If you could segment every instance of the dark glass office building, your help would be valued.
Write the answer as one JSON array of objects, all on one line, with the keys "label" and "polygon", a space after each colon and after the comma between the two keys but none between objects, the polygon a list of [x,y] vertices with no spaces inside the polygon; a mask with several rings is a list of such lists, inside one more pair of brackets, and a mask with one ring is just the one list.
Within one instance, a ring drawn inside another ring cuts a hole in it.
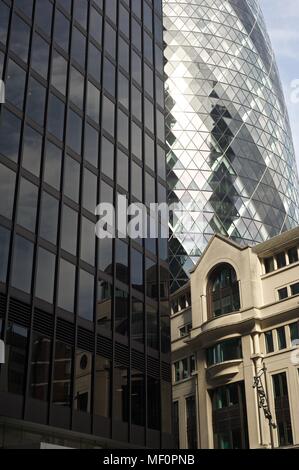
[{"label": "dark glass office building", "polygon": [[1,366],[0,387],[0,447],[40,447],[47,443],[69,447],[115,447],[146,446],[155,448],[171,446],[171,394],[167,246],[167,240],[96,239],[95,234],[95,208],[99,202],[113,202],[119,194],[127,195],[129,202],[162,202],[166,200],[162,18],[162,0],[0,0],[0,76],[6,85],[6,101],[0,108],[0,330],[6,346],[6,362]]}]

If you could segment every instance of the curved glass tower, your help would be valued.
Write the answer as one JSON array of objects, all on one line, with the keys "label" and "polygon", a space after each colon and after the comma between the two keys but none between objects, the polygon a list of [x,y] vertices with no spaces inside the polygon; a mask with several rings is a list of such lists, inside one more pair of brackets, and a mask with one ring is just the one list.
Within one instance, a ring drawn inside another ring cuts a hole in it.
[{"label": "curved glass tower", "polygon": [[258,0],[164,0],[164,12],[166,71],[166,93],[169,197],[171,202],[182,202],[185,209],[171,219],[170,255],[173,291],[186,282],[189,270],[201,254],[215,231],[240,242],[254,243],[263,241],[298,224],[299,216],[298,177],[288,116],[274,56]]}]

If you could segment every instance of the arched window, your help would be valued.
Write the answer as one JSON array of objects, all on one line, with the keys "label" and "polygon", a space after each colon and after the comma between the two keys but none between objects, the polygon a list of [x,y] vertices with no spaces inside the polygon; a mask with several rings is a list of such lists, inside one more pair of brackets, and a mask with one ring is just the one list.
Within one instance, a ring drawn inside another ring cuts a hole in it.
[{"label": "arched window", "polygon": [[226,263],[224,263],[217,266],[210,275],[208,285],[208,290],[207,294],[209,315],[210,318],[216,317],[240,310],[240,300],[239,285],[236,273],[233,267]]}]

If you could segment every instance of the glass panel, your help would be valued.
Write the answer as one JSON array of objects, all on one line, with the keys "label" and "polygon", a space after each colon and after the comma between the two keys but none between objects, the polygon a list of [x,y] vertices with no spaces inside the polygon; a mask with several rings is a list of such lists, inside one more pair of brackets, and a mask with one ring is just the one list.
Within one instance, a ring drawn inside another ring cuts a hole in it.
[{"label": "glass panel", "polygon": [[81,350],[76,350],[76,367],[74,389],[74,408],[79,411],[84,412],[90,413],[91,409],[91,390],[92,368],[92,354]]},{"label": "glass panel", "polygon": [[44,192],[42,196],[42,204],[40,224],[40,237],[41,237],[50,242],[54,245],[56,245],[57,239],[58,218],[59,208],[59,201],[48,193]]},{"label": "glass panel", "polygon": [[61,406],[70,406],[71,402],[71,388],[72,366],[72,356],[73,354],[72,347],[60,341],[56,341],[55,350],[54,366],[53,381],[53,404]]},{"label": "glass panel", "polygon": [[79,293],[78,313],[80,317],[86,319],[84,320],[93,321],[94,315],[94,277],[85,271],[80,270]]},{"label": "glass panel", "polygon": [[8,219],[12,218],[14,198],[15,186],[15,181],[16,177],[15,173],[0,163],[0,214]]},{"label": "glass panel", "polygon": [[75,266],[66,261],[61,259],[60,263],[59,284],[58,306],[63,309],[72,313],[74,312],[74,303],[75,281]]},{"label": "glass panel", "polygon": [[129,336],[129,313],[128,294],[120,289],[116,289],[115,296],[115,330],[117,334],[124,336]]},{"label": "glass panel", "polygon": [[144,344],[144,325],[145,319],[144,306],[143,302],[137,299],[133,298],[132,301],[132,340],[139,343]]},{"label": "glass panel", "polygon": [[1,144],[0,153],[1,153],[16,163],[18,161],[20,138],[21,126],[21,122],[16,116],[5,109],[3,109],[1,114],[0,129],[0,140]]},{"label": "glass panel", "polygon": [[24,130],[23,145],[23,151],[22,166],[28,171],[32,173],[39,178],[40,172],[41,159],[42,151],[42,136],[30,127],[31,126],[26,125]]},{"label": "glass panel", "polygon": [[[0,282],[6,283],[7,275],[8,261],[9,253],[10,235],[10,231],[1,226],[0,227],[0,261],[1,259],[0,268]],[[0,329],[0,333],[1,335],[1,331]]]},{"label": "glass panel", "polygon": [[44,336],[39,333],[33,332],[32,337],[32,345],[30,369],[30,384],[29,393],[32,398],[43,401],[47,401],[48,399],[50,370],[51,356],[51,340]]},{"label": "glass panel", "polygon": [[128,403],[129,395],[129,384],[128,382],[129,372],[127,368],[121,365],[116,364],[114,370],[114,379],[113,402],[113,419],[121,421],[128,422],[128,411],[129,401]]},{"label": "glass panel", "polygon": [[144,375],[140,372],[133,369],[131,376],[131,402],[132,424],[143,426],[145,419],[145,386]]},{"label": "glass panel", "polygon": [[104,358],[97,355],[95,361],[95,381],[94,402],[94,406],[95,414],[99,416],[106,417],[110,417],[111,393],[111,362]]},{"label": "glass panel", "polygon": [[274,351],[274,350],[273,332],[269,331],[265,333],[266,348],[266,352],[269,353],[275,352]]},{"label": "glass panel", "polygon": [[13,263],[12,272],[12,286],[25,292],[29,294],[31,290],[32,267],[33,263],[33,244],[22,237],[16,235],[14,247]]},{"label": "glass panel", "polygon": [[278,343],[279,350],[285,349],[287,347],[286,340],[285,327],[281,327],[277,329],[277,333]]},{"label": "glass panel", "polygon": [[50,142],[47,142],[46,151],[44,176],[45,182],[52,186],[59,191],[60,189],[61,173],[62,151],[55,145]]},{"label": "glass panel", "polygon": [[63,209],[62,223],[61,242],[61,248],[75,256],[77,251],[77,240],[78,218],[78,213],[73,210],[64,204]]},{"label": "glass panel", "polygon": [[39,247],[38,252],[38,260],[37,271],[35,292],[35,296],[51,304],[53,303],[54,288],[55,270],[55,263],[56,259],[55,255]]},{"label": "glass panel", "polygon": [[17,223],[25,228],[30,231],[34,232],[35,230],[37,209],[38,187],[34,185],[27,180],[21,177],[18,205],[17,218]]},{"label": "glass panel", "polygon": [[3,370],[1,371],[4,377],[4,391],[14,394],[20,395],[24,395],[25,389],[26,377],[27,355],[28,333],[27,329],[15,324],[9,324],[7,329],[6,344],[6,364],[2,366]]},{"label": "glass panel", "polygon": [[111,331],[112,305],[112,300],[113,294],[112,287],[110,283],[106,281],[101,281],[98,283],[97,306],[97,324],[99,327],[102,334],[104,334]]}]

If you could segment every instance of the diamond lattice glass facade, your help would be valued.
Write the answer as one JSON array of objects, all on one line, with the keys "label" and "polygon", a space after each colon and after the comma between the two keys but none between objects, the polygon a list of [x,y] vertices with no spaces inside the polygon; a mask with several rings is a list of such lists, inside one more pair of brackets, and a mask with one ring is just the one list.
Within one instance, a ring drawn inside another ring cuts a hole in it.
[{"label": "diamond lattice glass facade", "polygon": [[202,253],[212,235],[216,232],[226,235],[239,242],[253,243],[260,242],[294,226],[298,223],[298,180],[291,134],[286,107],[274,57],[259,4],[256,0],[164,0],[164,12],[166,72],[166,91],[169,197],[171,202],[182,202],[185,209],[171,223],[170,254],[173,290],[186,282],[188,271]]}]

